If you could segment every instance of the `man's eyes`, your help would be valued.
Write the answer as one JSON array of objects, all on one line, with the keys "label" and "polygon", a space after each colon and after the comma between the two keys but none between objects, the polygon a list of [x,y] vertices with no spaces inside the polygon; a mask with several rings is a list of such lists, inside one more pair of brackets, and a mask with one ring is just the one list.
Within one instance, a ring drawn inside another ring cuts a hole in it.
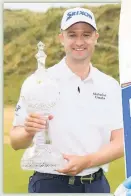
[{"label": "man's eyes", "polygon": [[[72,37],[77,37],[77,35],[75,34],[70,34],[67,36]],[[92,35],[88,34],[84,34],[81,36],[86,37],[90,37]]]},{"label": "man's eyes", "polygon": [[89,34],[85,34],[82,36],[88,37],[91,35]]},{"label": "man's eyes", "polygon": [[69,37],[75,37],[77,35],[73,34],[69,34]]}]

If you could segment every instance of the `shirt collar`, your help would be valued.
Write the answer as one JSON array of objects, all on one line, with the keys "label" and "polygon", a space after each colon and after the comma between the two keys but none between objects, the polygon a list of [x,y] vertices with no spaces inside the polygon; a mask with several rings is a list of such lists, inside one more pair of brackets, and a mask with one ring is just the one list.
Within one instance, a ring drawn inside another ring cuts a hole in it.
[{"label": "shirt collar", "polygon": [[[60,62],[61,63],[59,63],[62,69],[62,73],[63,73],[61,76],[68,79],[72,79],[73,77],[77,77],[77,75],[71,71],[71,70],[67,65],[65,60],[65,56]],[[95,78],[96,78],[95,73],[96,72],[95,67],[94,68],[90,62],[90,71],[88,77],[84,80],[83,81],[83,82],[87,82],[90,81],[94,82]]]}]

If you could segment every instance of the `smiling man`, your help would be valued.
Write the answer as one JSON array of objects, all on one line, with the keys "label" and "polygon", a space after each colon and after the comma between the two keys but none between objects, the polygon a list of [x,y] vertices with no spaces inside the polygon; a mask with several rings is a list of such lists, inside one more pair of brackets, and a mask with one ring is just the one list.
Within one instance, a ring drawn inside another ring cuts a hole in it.
[{"label": "smiling man", "polygon": [[[123,156],[123,126],[122,111],[121,90],[117,81],[111,77],[101,72],[91,64],[91,59],[99,36],[96,25],[95,19],[93,14],[90,10],[82,8],[74,8],[66,11],[63,16],[61,23],[61,32],[59,36],[61,43],[64,47],[66,56],[57,64],[48,69],[49,72],[58,82],[60,90],[60,99],[59,108],[54,112],[53,116],[49,116],[50,124],[50,133],[52,133],[52,140],[55,147],[60,150],[67,162],[65,167],[56,171],[50,169],[46,171],[38,170],[31,176],[29,183],[29,192],[44,193],[110,193],[110,187],[104,174],[104,172],[108,172],[108,163]],[[25,118],[22,103],[18,103],[22,109],[19,110],[19,115],[16,115],[14,120],[13,127],[10,134],[12,146],[15,149],[27,148],[31,144],[33,139],[38,131],[46,126],[46,121],[41,119],[38,114],[32,114]],[[27,80],[31,81],[31,77]],[[26,86],[26,80],[24,84]]]}]

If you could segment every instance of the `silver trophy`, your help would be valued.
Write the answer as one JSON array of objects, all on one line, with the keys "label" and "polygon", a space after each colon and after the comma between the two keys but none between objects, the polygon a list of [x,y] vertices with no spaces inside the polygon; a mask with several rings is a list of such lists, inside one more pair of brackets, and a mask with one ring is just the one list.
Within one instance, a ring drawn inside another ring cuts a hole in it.
[{"label": "silver trophy", "polygon": [[59,102],[60,95],[59,88],[57,82],[48,72],[45,67],[45,61],[47,56],[44,51],[44,49],[45,45],[41,42],[39,42],[37,46],[38,46],[38,52],[35,57],[37,58],[38,66],[38,68],[32,77],[33,77],[31,84],[27,85],[23,91],[22,98],[26,108],[26,110],[28,114],[33,113],[37,113],[41,115],[43,117],[47,119],[47,126],[46,130],[41,131],[37,133],[36,134],[34,138],[34,143],[32,147],[30,147],[25,151],[23,156],[21,160],[21,168],[25,170],[41,170],[44,172],[48,172],[46,171],[52,169],[56,170],[60,168],[65,167],[64,166],[66,162],[63,157],[59,150],[54,146],[53,145],[50,132],[50,129],[48,117]]}]

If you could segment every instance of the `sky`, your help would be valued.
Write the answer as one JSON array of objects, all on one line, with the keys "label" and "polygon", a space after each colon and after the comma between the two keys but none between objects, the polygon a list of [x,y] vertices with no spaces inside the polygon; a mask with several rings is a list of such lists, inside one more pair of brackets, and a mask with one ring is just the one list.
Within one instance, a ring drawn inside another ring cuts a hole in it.
[{"label": "sky", "polygon": [[73,7],[77,6],[81,6],[87,4],[85,5],[98,6],[105,4],[106,3],[4,3],[4,9],[28,9],[32,11],[43,12],[47,11],[49,8],[54,7],[62,7],[75,6]]}]

